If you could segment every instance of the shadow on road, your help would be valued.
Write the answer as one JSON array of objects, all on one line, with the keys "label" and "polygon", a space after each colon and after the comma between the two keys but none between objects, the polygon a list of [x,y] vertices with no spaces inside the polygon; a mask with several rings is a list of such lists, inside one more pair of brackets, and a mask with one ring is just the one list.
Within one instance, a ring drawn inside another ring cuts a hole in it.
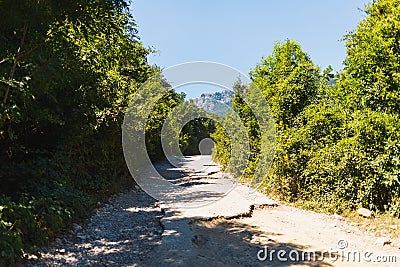
[{"label": "shadow on road", "polygon": [[[214,266],[294,266],[298,265],[305,266],[333,266],[329,261],[329,255],[325,255],[325,261],[320,261],[323,257],[322,252],[316,250],[315,254],[311,254],[308,247],[293,243],[282,243],[275,241],[275,238],[282,234],[261,231],[253,226],[226,220],[221,218],[208,221],[196,220],[191,223],[191,229],[195,234],[193,241],[193,246],[196,252],[198,263],[207,264]],[[282,251],[279,256],[284,260],[278,260],[278,251]],[[292,261],[289,255],[294,259]],[[256,256],[260,256],[261,260]]]}]

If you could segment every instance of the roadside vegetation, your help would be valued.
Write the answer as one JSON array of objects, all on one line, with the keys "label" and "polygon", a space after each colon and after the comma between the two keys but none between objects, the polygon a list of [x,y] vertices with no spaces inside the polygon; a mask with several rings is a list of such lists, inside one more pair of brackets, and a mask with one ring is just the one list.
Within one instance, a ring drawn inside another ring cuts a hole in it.
[{"label": "roadside vegetation", "polygon": [[[122,0],[36,1],[26,0],[14,1],[5,0],[0,3],[2,18],[0,25],[0,182],[0,266],[8,266],[27,253],[36,253],[38,246],[46,244],[74,221],[85,219],[97,205],[113,194],[127,189],[134,183],[125,164],[121,143],[121,126],[130,97],[146,79],[160,71],[148,65],[146,58],[151,51],[143,46],[138,37],[134,22],[128,10],[128,3]],[[154,113],[159,113],[148,128],[148,142],[154,144],[160,123],[171,108],[183,99],[173,91],[169,97],[159,103]],[[158,152],[154,146],[149,148],[149,153],[154,155]]]},{"label": "roadside vegetation", "polygon": [[[271,168],[265,168],[260,188],[267,194],[287,203],[294,203],[306,208],[329,213],[341,213],[362,207],[399,217],[400,213],[400,61],[400,1],[392,0],[380,0],[365,8],[366,17],[355,30],[345,35],[347,54],[344,64],[344,70],[339,73],[332,73],[332,69],[320,70],[296,41],[288,40],[276,43],[271,55],[264,58],[250,73],[251,78],[268,100],[277,131],[276,155]],[[255,118],[242,99],[235,97],[233,101],[233,108],[243,119],[250,135],[252,152],[243,180],[253,175],[261,151],[260,136]],[[217,143],[217,150],[214,154],[215,159],[226,166],[230,157],[238,157],[230,154],[225,144],[230,142],[221,125],[212,136]]]}]

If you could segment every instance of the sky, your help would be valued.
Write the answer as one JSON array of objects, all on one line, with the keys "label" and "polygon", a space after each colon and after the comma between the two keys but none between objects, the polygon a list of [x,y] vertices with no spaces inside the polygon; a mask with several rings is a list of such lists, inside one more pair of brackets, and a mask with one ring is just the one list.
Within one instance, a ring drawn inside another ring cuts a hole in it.
[{"label": "sky", "polygon": [[230,0],[205,0],[201,1],[187,0],[132,0],[131,11],[136,22],[139,36],[145,46],[155,49],[156,53],[148,57],[149,63],[165,68],[178,64],[191,61],[211,61],[228,65],[246,74],[258,64],[264,56],[268,56],[271,52],[275,41],[283,41],[289,39],[293,39],[299,42],[314,62],[324,70],[330,64],[336,72],[344,68],[342,63],[346,55],[345,42],[341,40],[346,33],[354,29],[365,16],[361,10],[370,0],[250,0],[246,1]]}]

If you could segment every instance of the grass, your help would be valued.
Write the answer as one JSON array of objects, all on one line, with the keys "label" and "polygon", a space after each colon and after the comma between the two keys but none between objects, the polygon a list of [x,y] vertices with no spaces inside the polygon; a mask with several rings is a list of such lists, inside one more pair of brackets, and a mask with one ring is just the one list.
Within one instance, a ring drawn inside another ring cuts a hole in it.
[{"label": "grass", "polygon": [[373,234],[378,237],[388,237],[391,239],[398,239],[398,242],[400,242],[400,219],[384,213],[382,214],[377,214],[370,218],[365,218],[361,216],[358,216],[357,212],[353,211],[349,211],[342,214],[346,219],[362,229],[367,231]]}]

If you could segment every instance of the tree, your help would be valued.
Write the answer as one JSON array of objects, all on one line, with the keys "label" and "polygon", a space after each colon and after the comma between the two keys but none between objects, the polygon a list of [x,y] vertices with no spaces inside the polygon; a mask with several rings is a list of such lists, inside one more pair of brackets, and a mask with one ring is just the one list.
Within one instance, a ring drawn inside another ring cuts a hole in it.
[{"label": "tree", "polygon": [[[0,235],[3,239],[0,243],[0,265],[10,265],[14,259],[35,246],[44,244],[73,220],[81,219],[100,201],[134,183],[125,165],[121,143],[121,127],[126,109],[132,96],[149,77],[160,71],[148,65],[146,57],[151,51],[143,46],[138,38],[134,22],[129,12],[127,2],[123,0],[80,0],[71,2],[50,0],[41,1],[21,0],[17,1],[5,0],[0,2],[1,21],[0,26],[0,133],[0,180],[3,185],[0,189]],[[160,109],[171,104],[168,99],[160,104]],[[178,99],[177,95],[172,91],[171,99]],[[160,126],[154,123],[149,130]]]},{"label": "tree", "polygon": [[400,1],[394,0],[378,0],[366,8],[367,17],[358,25],[355,31],[351,32],[346,36],[347,56],[345,60],[345,68],[342,74],[341,86],[342,94],[347,99],[345,105],[353,106],[353,109],[359,109],[368,108],[372,110],[399,114],[400,106],[400,62],[399,58],[400,50]]},{"label": "tree", "polygon": [[300,44],[294,41],[289,40],[282,43],[277,42],[274,47],[272,54],[260,62],[255,69],[250,72],[251,77],[255,84],[261,89],[269,104],[276,123],[281,127],[291,127],[295,126],[296,116],[301,113],[306,106],[311,104],[317,92],[319,79],[320,79],[319,68],[313,64],[309,57],[301,48]]}]

